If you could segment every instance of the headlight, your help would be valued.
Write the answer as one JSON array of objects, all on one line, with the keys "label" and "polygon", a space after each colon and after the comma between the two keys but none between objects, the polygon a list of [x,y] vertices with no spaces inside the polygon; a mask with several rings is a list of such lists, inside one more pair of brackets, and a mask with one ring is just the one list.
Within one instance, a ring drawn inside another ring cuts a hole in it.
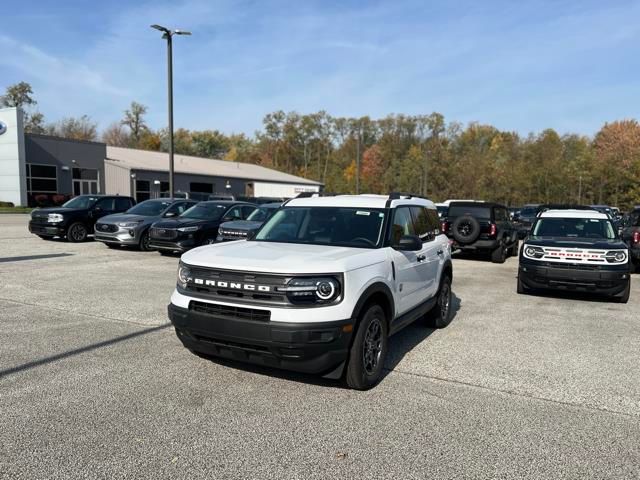
[{"label": "headlight", "polygon": [[46,220],[50,223],[55,223],[62,222],[64,218],[62,214],[52,213],[54,214],[48,214],[48,220]]},{"label": "headlight", "polygon": [[543,257],[544,255],[544,250],[540,247],[528,245],[524,245],[524,255],[525,257],[538,259]]},{"label": "headlight", "polygon": [[617,250],[619,251],[609,251],[605,254],[605,258],[607,262],[612,263],[624,263],[627,259],[627,254],[626,252],[622,250]]},{"label": "headlight", "polygon": [[304,278],[295,278],[289,281],[285,287],[278,287],[277,291],[285,292],[290,302],[294,304],[326,304],[334,302],[340,298],[341,292],[341,286],[339,280],[333,277],[308,277]]},{"label": "headlight", "polygon": [[177,282],[182,288],[186,288],[187,284],[191,279],[191,271],[189,267],[180,263],[177,274]]},{"label": "headlight", "polygon": [[194,232],[200,229],[202,227],[198,226],[191,226],[189,227],[181,227],[177,229],[178,231],[183,232]]},{"label": "headlight", "polygon": [[139,221],[135,222],[122,222],[118,223],[118,226],[126,228],[133,228],[139,225],[142,221]]}]

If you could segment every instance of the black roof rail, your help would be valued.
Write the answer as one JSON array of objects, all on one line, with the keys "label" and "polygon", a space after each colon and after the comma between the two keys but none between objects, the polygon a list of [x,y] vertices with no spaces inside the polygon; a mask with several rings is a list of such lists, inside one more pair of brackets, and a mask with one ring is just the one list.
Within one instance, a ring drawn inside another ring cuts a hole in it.
[{"label": "black roof rail", "polygon": [[404,197],[404,198],[409,199],[414,198],[418,198],[422,199],[427,200],[424,196],[416,194],[405,192],[391,192],[388,197],[387,201],[386,202],[386,208],[389,208],[393,200],[398,200]]},{"label": "black roof rail", "polygon": [[538,217],[540,214],[549,210],[586,210],[597,211],[596,209],[586,205],[576,204],[542,204],[537,207],[538,212],[537,215]]},{"label": "black roof rail", "polygon": [[292,198],[290,198],[284,201],[281,206],[284,206],[292,200],[296,199],[305,198],[310,198],[315,196],[320,197],[335,196],[336,194],[335,193],[323,192],[301,192],[296,196]]}]

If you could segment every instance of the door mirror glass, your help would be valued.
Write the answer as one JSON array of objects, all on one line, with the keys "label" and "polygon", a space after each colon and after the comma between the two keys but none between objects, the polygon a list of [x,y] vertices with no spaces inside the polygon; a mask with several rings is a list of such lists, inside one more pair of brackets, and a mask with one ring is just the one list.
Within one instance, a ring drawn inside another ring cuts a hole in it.
[{"label": "door mirror glass", "polygon": [[165,218],[169,218],[174,217],[177,215],[176,212],[167,212],[164,216]]},{"label": "door mirror glass", "polygon": [[422,249],[422,242],[418,236],[414,235],[403,235],[393,247],[394,249],[402,251],[417,251]]}]

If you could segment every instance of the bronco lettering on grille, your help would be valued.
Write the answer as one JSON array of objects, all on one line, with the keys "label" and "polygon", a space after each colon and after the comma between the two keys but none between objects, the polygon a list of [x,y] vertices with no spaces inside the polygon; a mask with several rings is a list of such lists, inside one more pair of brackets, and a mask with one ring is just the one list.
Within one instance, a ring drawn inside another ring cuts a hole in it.
[{"label": "bronco lettering on grille", "polygon": [[225,281],[212,280],[208,279],[194,278],[193,281],[196,284],[209,286],[221,288],[226,288],[231,289],[252,291],[267,292],[271,291],[271,286],[252,284],[240,283]]}]

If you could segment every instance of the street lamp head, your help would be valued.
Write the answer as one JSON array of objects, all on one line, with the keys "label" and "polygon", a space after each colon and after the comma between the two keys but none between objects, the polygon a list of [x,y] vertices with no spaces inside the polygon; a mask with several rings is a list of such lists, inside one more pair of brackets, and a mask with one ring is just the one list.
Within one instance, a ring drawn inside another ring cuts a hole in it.
[{"label": "street lamp head", "polygon": [[164,34],[170,33],[170,30],[168,28],[161,26],[157,24],[150,25],[152,26],[150,27],[160,31],[166,33]]},{"label": "street lamp head", "polygon": [[191,35],[192,33],[188,31],[185,31],[177,29],[172,32],[177,35]]}]

